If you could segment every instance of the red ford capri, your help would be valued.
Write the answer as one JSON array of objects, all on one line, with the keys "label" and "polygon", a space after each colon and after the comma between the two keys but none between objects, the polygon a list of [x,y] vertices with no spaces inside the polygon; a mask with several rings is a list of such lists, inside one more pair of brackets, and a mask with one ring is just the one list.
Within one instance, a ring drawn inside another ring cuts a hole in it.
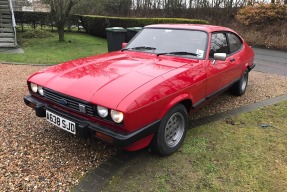
[{"label": "red ford capri", "polygon": [[34,109],[37,117],[45,117],[48,122],[72,134],[89,134],[130,151],[138,150],[145,147],[150,146],[152,150],[162,155],[168,155],[174,153],[182,144],[189,126],[188,121],[189,114],[213,97],[229,89],[231,93],[240,96],[245,93],[248,82],[248,74],[254,67],[254,52],[238,34],[229,28],[207,25],[181,24],[161,24],[145,26],[122,50],[70,61],[44,69],[30,76],[27,82],[30,95],[24,97],[25,104]]}]

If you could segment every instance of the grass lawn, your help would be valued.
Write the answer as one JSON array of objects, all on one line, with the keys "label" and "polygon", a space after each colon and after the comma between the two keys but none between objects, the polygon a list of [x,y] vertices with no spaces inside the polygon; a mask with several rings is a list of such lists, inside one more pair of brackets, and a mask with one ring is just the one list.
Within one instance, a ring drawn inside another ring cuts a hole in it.
[{"label": "grass lawn", "polygon": [[[287,101],[275,105],[266,107],[230,118],[194,128],[189,130],[184,144],[180,150],[173,155],[166,157],[160,157],[144,150],[134,159],[122,168],[120,170],[105,187],[103,191],[279,191],[287,191]],[[266,123],[266,127],[261,125]]]},{"label": "grass lawn", "polygon": [[70,32],[72,33],[65,33],[65,39],[66,41],[62,43],[58,42],[58,37],[57,33],[50,33],[47,37],[39,38],[42,34],[41,30],[36,30],[32,35],[27,35],[28,32],[31,34],[31,31],[26,32],[22,33],[18,31],[18,41],[20,41],[20,47],[24,50],[25,54],[6,54],[0,53],[0,62],[12,62],[32,64],[55,64],[74,59],[84,57],[101,53],[107,52],[107,43],[105,39],[95,37],[82,33]]}]

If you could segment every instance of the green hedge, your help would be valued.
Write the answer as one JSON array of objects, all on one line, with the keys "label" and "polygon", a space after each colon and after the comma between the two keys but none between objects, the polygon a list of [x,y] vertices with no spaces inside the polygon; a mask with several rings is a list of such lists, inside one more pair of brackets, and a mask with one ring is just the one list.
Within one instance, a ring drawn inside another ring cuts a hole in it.
[{"label": "green hedge", "polygon": [[[18,11],[14,11],[15,19],[17,24],[31,24],[35,26],[36,25],[42,25],[53,26],[55,22],[54,16],[55,15],[49,12],[36,12]],[[69,15],[69,16],[67,19],[67,25],[69,26],[78,24],[79,17],[76,15]]]},{"label": "green hedge", "polygon": [[208,24],[208,21],[204,20],[195,19],[173,18],[135,18],[113,17],[102,16],[86,15],[79,15],[80,20],[82,25],[88,34],[89,34],[100,37],[106,37],[106,33],[105,29],[109,27],[125,27],[123,28],[132,27],[141,27],[152,24],[172,23],[203,24]]},{"label": "green hedge", "polygon": [[22,23],[31,24],[36,24],[34,23],[41,24],[47,24],[50,19],[50,13],[46,12],[32,12],[18,11],[14,11],[15,18],[16,22],[17,23],[24,24]]}]

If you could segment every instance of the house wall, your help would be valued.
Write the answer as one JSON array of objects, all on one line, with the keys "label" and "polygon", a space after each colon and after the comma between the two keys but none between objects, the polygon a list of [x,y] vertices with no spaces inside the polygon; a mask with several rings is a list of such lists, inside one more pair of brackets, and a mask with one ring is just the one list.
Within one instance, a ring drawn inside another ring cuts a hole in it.
[{"label": "house wall", "polygon": [[16,11],[27,11],[44,12],[49,12],[50,10],[50,6],[42,3],[38,0],[12,0],[13,8]]}]

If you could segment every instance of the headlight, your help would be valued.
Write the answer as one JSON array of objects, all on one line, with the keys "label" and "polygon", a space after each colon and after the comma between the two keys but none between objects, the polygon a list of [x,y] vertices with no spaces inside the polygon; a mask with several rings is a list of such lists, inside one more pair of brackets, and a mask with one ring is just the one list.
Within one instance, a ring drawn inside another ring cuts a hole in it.
[{"label": "headlight", "polygon": [[35,93],[37,93],[38,87],[36,84],[32,83],[30,85],[31,90]]},{"label": "headlight", "polygon": [[97,111],[100,117],[104,118],[108,116],[108,109],[104,107],[100,106],[97,106]]},{"label": "headlight", "polygon": [[121,123],[122,122],[124,117],[123,113],[115,110],[111,110],[111,116],[114,122],[119,123]]},{"label": "headlight", "polygon": [[38,87],[38,93],[42,96],[44,96],[44,92],[43,87],[39,86]]}]

